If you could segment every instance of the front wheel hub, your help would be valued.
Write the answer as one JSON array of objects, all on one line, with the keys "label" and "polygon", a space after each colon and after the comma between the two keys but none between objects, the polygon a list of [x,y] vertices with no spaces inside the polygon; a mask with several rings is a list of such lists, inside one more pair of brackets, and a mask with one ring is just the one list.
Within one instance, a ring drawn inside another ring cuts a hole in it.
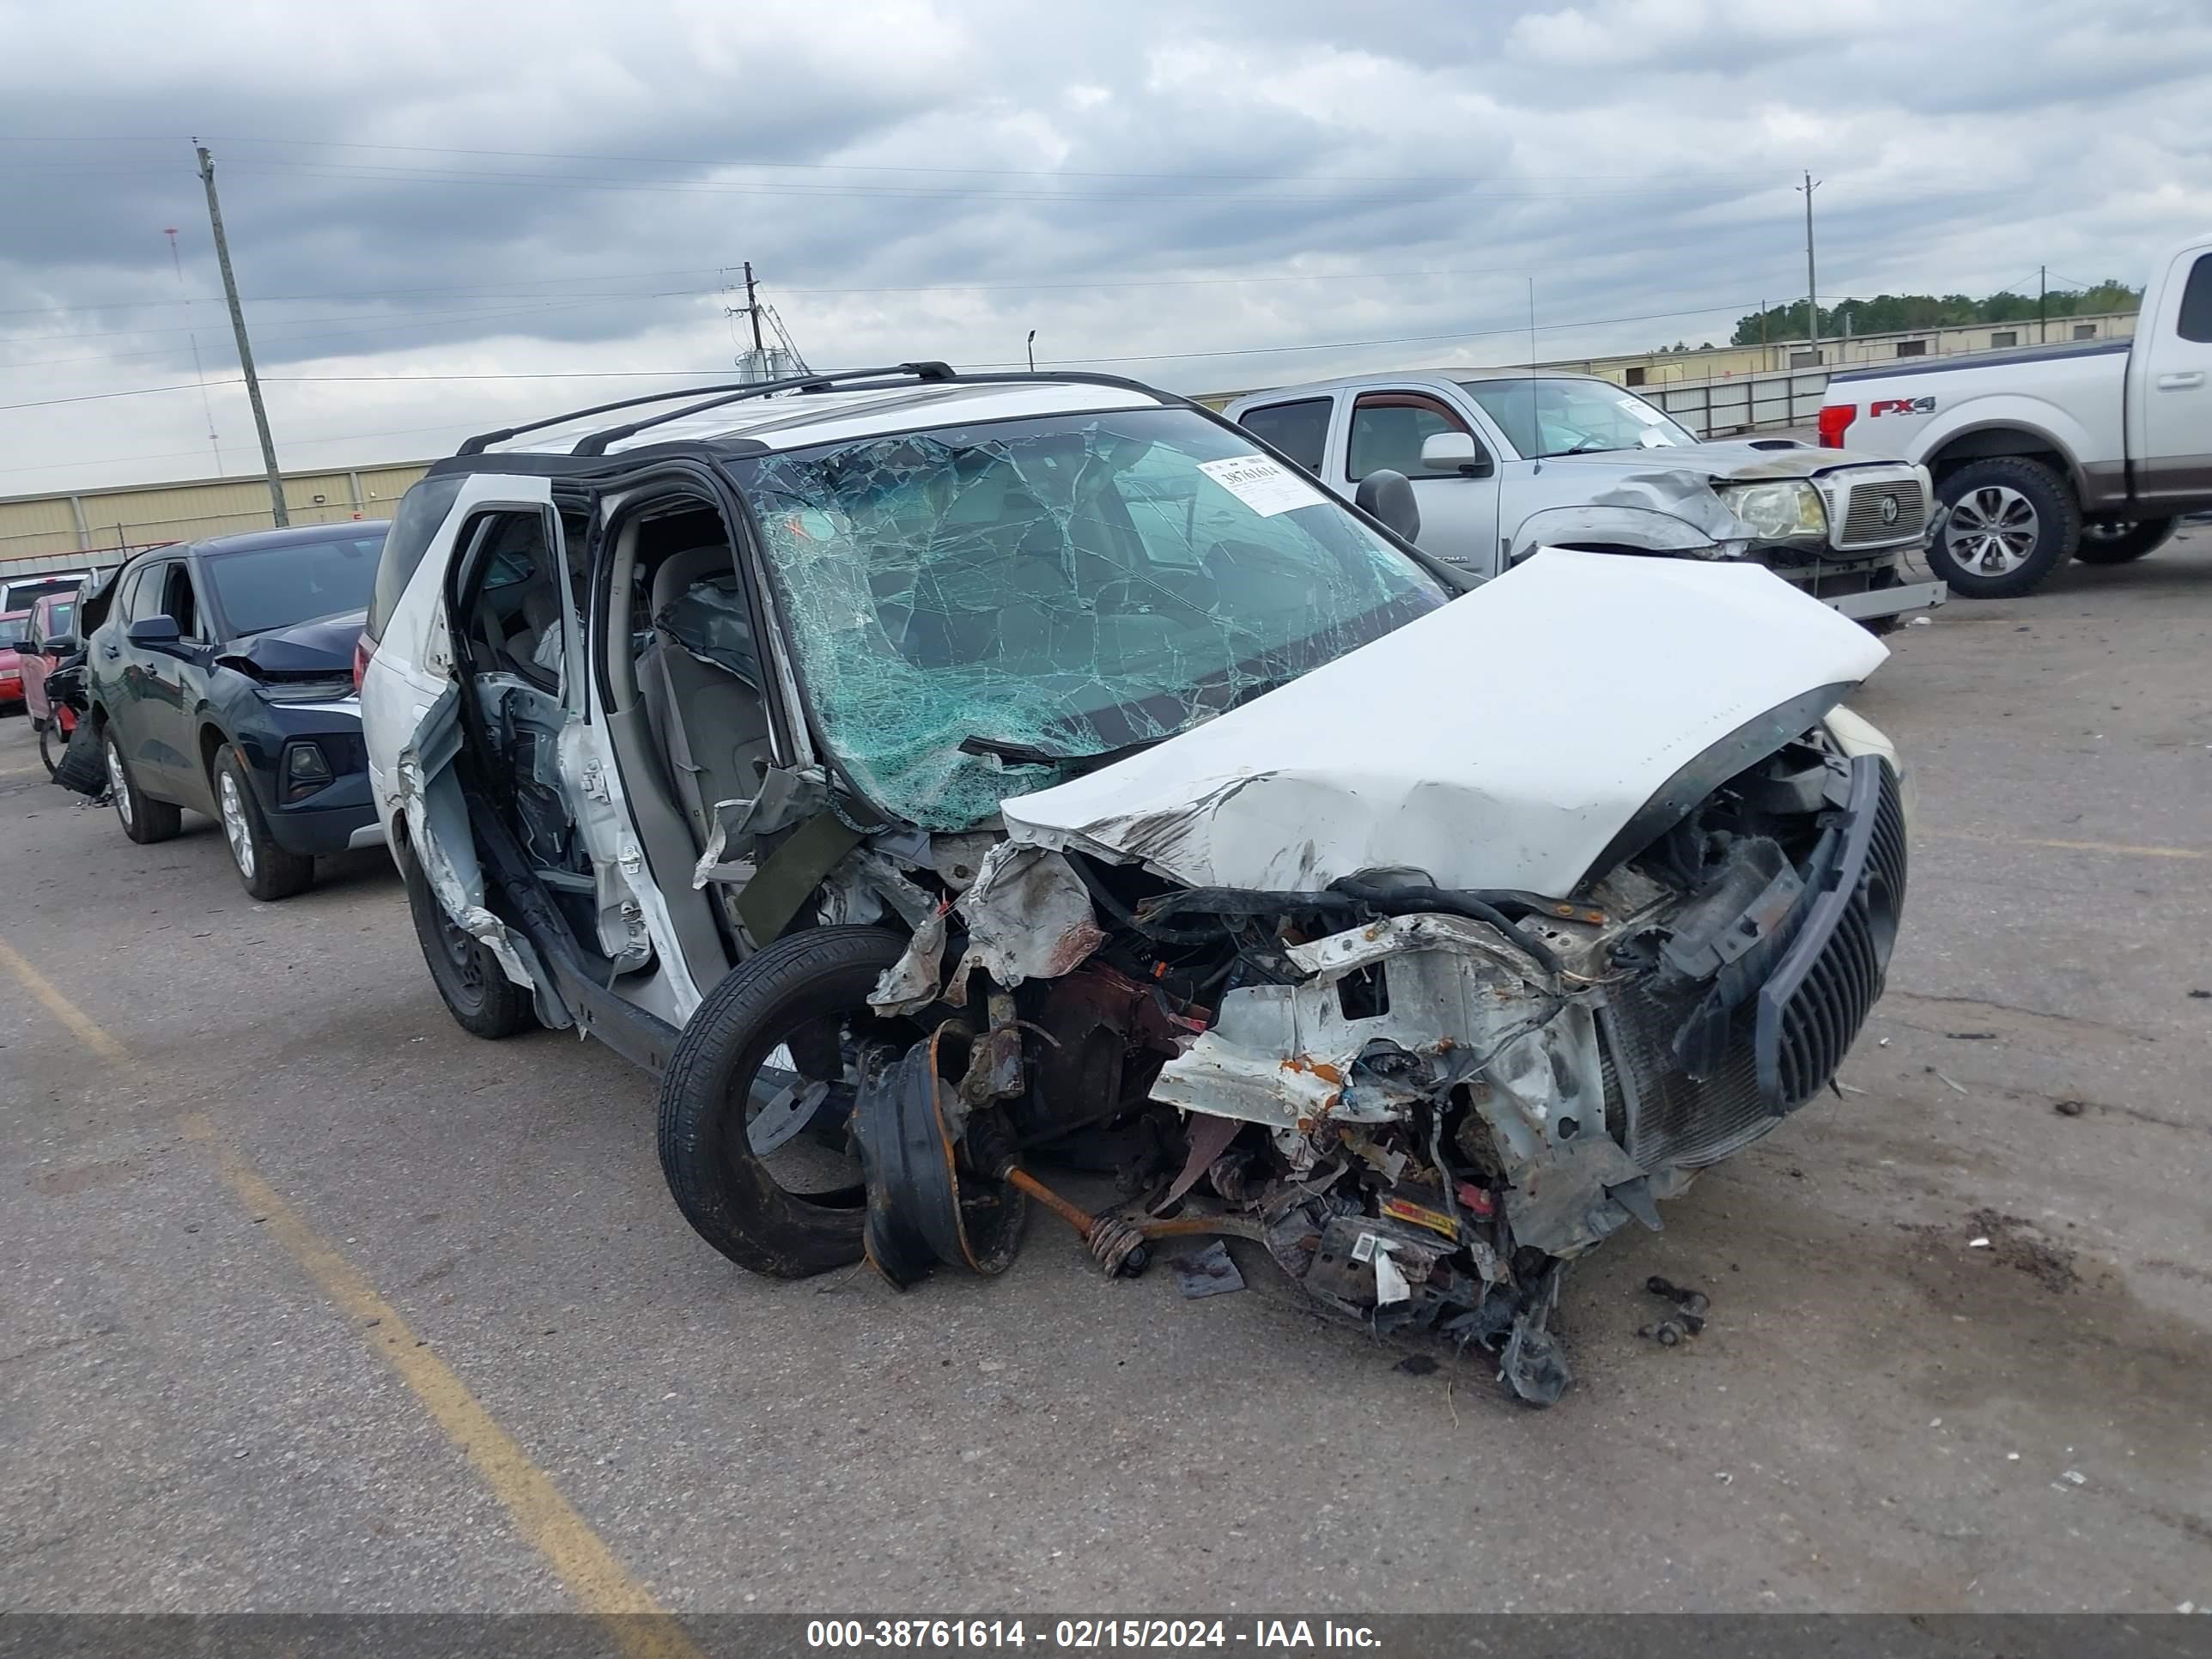
[{"label": "front wheel hub", "polygon": [[1009,1266],[1018,1248],[1027,1200],[1011,1183],[979,1172],[964,1160],[953,1128],[958,1097],[951,1079],[964,1073],[973,1040],[966,1027],[950,1019],[902,1056],[865,1067],[852,1125],[863,1164],[867,1197],[864,1238],[866,1259],[894,1287],[903,1290],[921,1280],[939,1262],[965,1267],[980,1274],[995,1275]]}]

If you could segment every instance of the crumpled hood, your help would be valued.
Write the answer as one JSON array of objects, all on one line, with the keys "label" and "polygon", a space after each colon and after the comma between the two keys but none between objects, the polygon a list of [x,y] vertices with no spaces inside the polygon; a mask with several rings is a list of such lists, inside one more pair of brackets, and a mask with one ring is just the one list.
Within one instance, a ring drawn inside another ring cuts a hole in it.
[{"label": "crumpled hood", "polygon": [[1754,482],[1814,477],[1839,466],[1876,465],[1898,465],[1896,459],[1865,453],[1804,446],[1761,447],[1759,441],[1707,441],[1692,446],[1592,452],[1546,458],[1541,469],[1571,468],[1577,473],[1633,473],[1642,475],[1674,471],[1714,480]]},{"label": "crumpled hood", "polygon": [[1050,789],[1005,800],[1001,810],[1012,840],[1136,862],[1192,887],[1313,890],[1362,871],[1413,867],[1446,888],[1520,888],[1555,897],[1570,894],[1624,826],[1685,766],[1762,714],[1828,687],[1839,697],[1888,654],[1866,630],[1757,567],[1546,549],[1472,593],[1248,704],[1132,757]]},{"label": "crumpled hood", "polygon": [[366,611],[358,611],[258,633],[233,644],[224,655],[242,659],[261,672],[274,675],[350,672],[354,651],[365,624]]}]

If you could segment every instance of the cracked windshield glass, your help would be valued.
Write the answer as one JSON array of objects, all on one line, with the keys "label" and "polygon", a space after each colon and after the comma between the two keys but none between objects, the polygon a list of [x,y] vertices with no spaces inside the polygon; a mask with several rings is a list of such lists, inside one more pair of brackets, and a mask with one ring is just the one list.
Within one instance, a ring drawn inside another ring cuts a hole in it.
[{"label": "cracked windshield glass", "polygon": [[883,809],[931,830],[967,830],[993,817],[1001,799],[1050,786],[1130,748],[1175,734],[1380,636],[1446,599],[1443,586],[1293,470],[1255,453],[1245,437],[1185,410],[1146,410],[904,434],[769,458],[735,468],[753,503],[809,702],[823,738],[854,782]]}]

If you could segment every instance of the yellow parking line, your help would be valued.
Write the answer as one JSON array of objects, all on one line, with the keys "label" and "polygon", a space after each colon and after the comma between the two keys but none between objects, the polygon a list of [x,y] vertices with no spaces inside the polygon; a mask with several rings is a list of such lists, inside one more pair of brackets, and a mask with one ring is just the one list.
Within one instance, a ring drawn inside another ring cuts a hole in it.
[{"label": "yellow parking line", "polygon": [[97,1024],[76,1008],[21,954],[3,941],[0,941],[0,960],[37,1001],[65,1026],[82,1042],[111,1061],[127,1066],[131,1062],[126,1050]]},{"label": "yellow parking line", "polygon": [[[519,1443],[478,1403],[456,1374],[414,1334],[398,1311],[342,1253],[318,1233],[222,1136],[207,1115],[194,1111],[178,1120],[185,1138],[208,1149],[227,1187],[410,1389],[439,1427],[486,1482],[527,1541],[541,1553],[576,1604],[604,1622],[615,1645],[629,1659],[703,1659],[683,1628],[623,1565]],[[0,941],[0,961],[41,1005],[91,1049],[127,1068],[135,1064],[124,1045],[74,1005],[12,947]]]},{"label": "yellow parking line", "polygon": [[1919,830],[1915,833],[1933,839],[1966,842],[2000,846],[2031,847],[2048,849],[2099,853],[2119,855],[2194,860],[2212,860],[2212,852],[2191,848],[2020,836],[1968,831]]}]

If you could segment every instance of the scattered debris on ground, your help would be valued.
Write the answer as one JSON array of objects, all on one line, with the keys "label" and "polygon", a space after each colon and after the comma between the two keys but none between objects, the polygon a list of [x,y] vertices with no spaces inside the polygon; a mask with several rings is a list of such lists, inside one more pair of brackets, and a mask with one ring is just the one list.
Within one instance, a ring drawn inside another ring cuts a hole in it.
[{"label": "scattered debris on ground", "polygon": [[2058,1115],[2069,1117],[2077,1117],[2082,1115],[2086,1109],[2086,1103],[2078,1099],[2067,1098],[2056,1101],[2053,1106],[2054,1111]]},{"label": "scattered debris on ground", "polygon": [[1951,1040],[1970,1041],[1995,1040],[1998,1036],[1997,1032],[1986,1030],[1961,1030],[1945,1033],[1946,1037]]},{"label": "scattered debris on ground", "polygon": [[1205,1249],[1175,1259],[1172,1263],[1182,1294],[1188,1300],[1242,1291],[1245,1283],[1223,1243],[1217,1239]]},{"label": "scattered debris on ground", "polygon": [[1410,1354],[1399,1360],[1392,1368],[1395,1370],[1411,1376],[1420,1376],[1432,1374],[1440,1369],[1440,1363],[1431,1356],[1425,1354]]},{"label": "scattered debris on ground", "polygon": [[2080,1279],[2074,1253],[2042,1237],[2034,1221],[1986,1208],[1975,1211],[1968,1218],[2000,1263],[2027,1274],[2055,1295],[2077,1289]]},{"label": "scattered debris on ground", "polygon": [[1711,1298],[1704,1292],[1675,1285],[1660,1275],[1653,1275],[1646,1280],[1646,1291],[1676,1304],[1676,1313],[1639,1329],[1638,1335],[1668,1347],[1678,1346],[1682,1341],[1702,1332]]}]

